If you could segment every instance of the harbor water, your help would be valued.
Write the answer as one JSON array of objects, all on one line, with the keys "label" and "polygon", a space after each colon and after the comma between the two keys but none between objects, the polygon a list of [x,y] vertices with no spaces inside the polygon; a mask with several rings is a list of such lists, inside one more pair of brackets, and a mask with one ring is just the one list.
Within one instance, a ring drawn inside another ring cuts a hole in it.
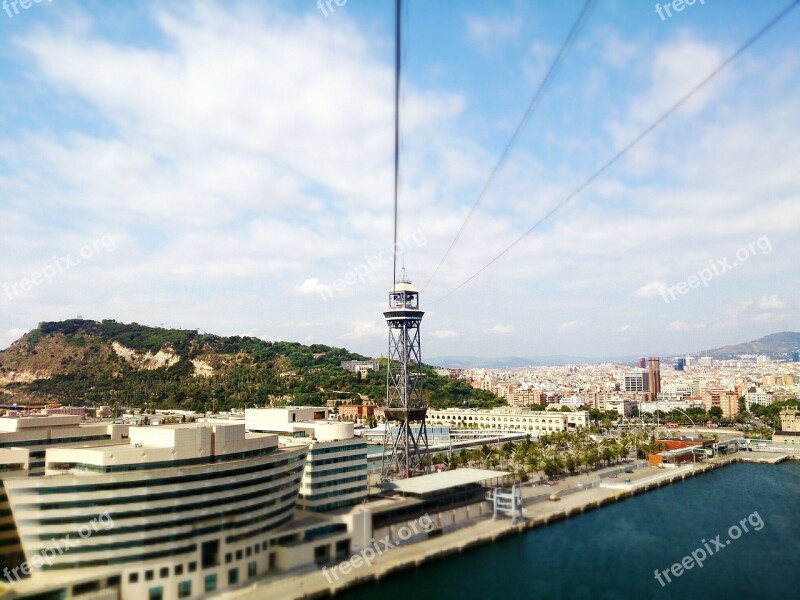
[{"label": "harbor water", "polygon": [[583,600],[650,599],[800,598],[800,462],[795,461],[774,465],[736,464],[670,485],[543,527],[409,570],[336,594],[349,600],[427,598],[446,599],[574,599]]}]

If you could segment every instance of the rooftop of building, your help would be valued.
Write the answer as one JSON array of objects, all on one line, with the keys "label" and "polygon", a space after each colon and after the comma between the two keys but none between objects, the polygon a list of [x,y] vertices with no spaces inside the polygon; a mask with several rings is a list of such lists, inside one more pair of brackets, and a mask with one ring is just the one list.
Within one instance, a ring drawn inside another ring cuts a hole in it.
[{"label": "rooftop of building", "polygon": [[424,495],[435,493],[457,487],[494,481],[500,482],[499,480],[512,475],[510,472],[467,468],[463,468],[387,482],[379,484],[380,489],[389,492],[398,492],[403,494]]},{"label": "rooftop of building", "polygon": [[85,470],[92,472],[94,466],[101,471],[127,465],[139,465],[191,460],[195,461],[217,456],[265,450],[269,451],[278,448],[278,435],[246,432],[243,422],[223,423],[197,423],[134,427],[129,428],[129,440],[125,443],[113,443],[93,446],[87,445],[47,449],[46,461],[48,471]]},{"label": "rooftop of building", "polygon": [[13,417],[4,416],[0,418],[0,433],[5,432],[14,432],[24,430],[63,427],[77,427],[81,425],[81,417],[77,415],[56,414],[54,415],[37,415]]}]

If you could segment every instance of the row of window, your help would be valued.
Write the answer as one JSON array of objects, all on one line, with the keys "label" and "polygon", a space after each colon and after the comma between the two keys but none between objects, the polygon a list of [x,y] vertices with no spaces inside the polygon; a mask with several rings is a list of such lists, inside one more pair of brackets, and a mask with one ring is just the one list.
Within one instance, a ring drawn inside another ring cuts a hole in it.
[{"label": "row of window", "polygon": [[355,476],[314,483],[304,482],[303,489],[311,489],[311,490],[328,487],[357,482],[364,482],[365,474]]},{"label": "row of window", "polygon": [[139,480],[81,485],[57,486],[26,488],[21,488],[16,492],[24,494],[46,495],[51,494],[77,494],[95,491],[109,491],[127,489],[133,489],[145,487],[158,487],[164,485],[184,484],[245,475],[283,467],[306,460],[304,452],[296,456],[266,464],[260,462],[251,466],[212,472],[203,472],[184,475],[173,475],[161,478],[149,478],[145,480]]},{"label": "row of window", "polygon": [[[180,541],[201,537],[218,532],[238,529],[260,523],[266,523],[258,531],[265,529],[273,529],[278,526],[278,522],[267,522],[272,518],[282,515],[293,510],[295,503],[291,502],[271,512],[257,515],[246,520],[238,522],[227,521],[209,526],[188,531],[183,533],[157,537],[146,537],[136,540],[128,540],[114,543],[102,544],[81,545],[70,549],[70,556],[85,553],[138,548],[155,544],[169,544]],[[247,507],[246,513],[250,514],[262,507]],[[295,495],[291,494],[281,497],[281,501],[291,498]],[[148,526],[141,526],[144,531],[148,531]],[[55,536],[43,536],[48,539]]]},{"label": "row of window", "polygon": [[301,497],[309,501],[313,501],[345,495],[360,492],[366,492],[368,488],[365,484],[360,486],[357,486],[325,493],[318,493],[306,495],[301,494]]},{"label": "row of window", "polygon": [[[268,543],[266,539],[263,543],[259,542],[242,550],[237,550],[235,554],[237,560],[257,555],[268,550]],[[191,597],[191,581],[185,580],[178,583],[178,598]],[[209,574],[204,577],[204,591],[209,592],[217,589],[217,574]],[[236,585],[239,581],[239,568],[235,567],[228,570],[228,585]],[[247,579],[253,579],[258,573],[257,561],[249,561],[247,565]],[[156,580],[156,569],[148,569],[143,572],[142,581],[148,582]],[[149,588],[149,597],[163,597],[163,586]],[[140,582],[140,572],[130,572],[128,576],[128,584],[136,584]],[[158,570],[158,579],[167,579],[170,575],[170,567],[163,567]],[[173,574],[177,577],[184,575],[184,564],[181,563],[173,566]],[[191,561],[186,564],[186,573],[196,573],[198,566],[197,561]],[[225,561],[228,565],[232,562],[233,554],[227,552]],[[273,564],[273,556],[270,560],[270,569]]]},{"label": "row of window", "polygon": [[166,558],[194,553],[197,551],[197,544],[192,544],[187,546],[170,548],[159,552],[142,553],[137,555],[133,555],[83,561],[78,561],[70,563],[57,563],[50,566],[44,566],[42,570],[50,570],[73,569],[106,566],[140,562]]},{"label": "row of window", "polygon": [[325,512],[336,509],[348,507],[353,505],[353,498],[348,500],[340,501],[317,506],[311,506],[305,507],[305,510],[312,512]]},{"label": "row of window", "polygon": [[[53,510],[94,507],[105,508],[134,503],[150,503],[165,500],[195,498],[220,493],[227,493],[232,490],[260,486],[283,480],[295,476],[292,481],[298,481],[303,469],[302,465],[296,468],[254,480],[247,480],[205,488],[195,488],[172,492],[108,498],[55,503],[29,504],[20,504],[19,509],[40,510]],[[228,504],[233,500],[229,494],[218,499],[186,504],[113,513],[110,518],[119,519],[161,515],[168,512],[178,513]],[[75,517],[31,520],[36,524],[63,524],[75,522]],[[274,486],[274,491],[285,489],[291,485],[290,481],[281,486]],[[264,496],[264,491],[260,490],[260,495]],[[251,493],[246,496],[257,497]],[[28,519],[22,523],[30,524]]]},{"label": "row of window", "polygon": [[[286,523],[291,521],[294,517],[293,513],[291,513],[273,523],[265,525],[257,529],[246,531],[236,535],[227,536],[225,540],[227,544],[232,544],[267,532],[275,529]],[[293,501],[290,505],[292,511],[295,507],[296,501]],[[266,549],[266,540],[263,545]]]},{"label": "row of window", "polygon": [[315,478],[324,477],[332,475],[353,472],[367,469],[367,465],[363,463],[361,464],[322,471],[310,471],[306,474],[311,478]]},{"label": "row of window", "polygon": [[[536,423],[543,422],[550,423],[554,422],[554,418],[526,417],[489,417],[477,416],[473,418],[476,421],[511,422]],[[472,416],[464,417],[459,417],[449,416],[449,422],[464,421],[474,421]],[[559,423],[564,419],[556,418],[555,422]],[[448,417],[442,417],[441,420],[446,420]]]},{"label": "row of window", "polygon": [[309,456],[316,456],[324,454],[337,453],[356,450],[366,450],[367,446],[366,442],[362,442],[343,446],[328,447],[324,448],[314,447],[311,448]]},{"label": "row of window", "polygon": [[71,470],[104,473],[126,472],[159,469],[176,468],[241,460],[269,455],[277,452],[277,447],[271,447],[254,450],[234,453],[189,459],[116,465],[108,465],[104,466],[85,463],[68,462],[64,463],[51,463],[49,468],[57,470]]},{"label": "row of window", "polygon": [[105,434],[88,436],[64,438],[30,440],[22,440],[16,441],[0,442],[0,448],[9,447],[44,446],[50,446],[55,444],[84,442],[88,441],[105,440],[111,440],[111,435]]},{"label": "row of window", "polygon": [[306,462],[309,466],[315,467],[330,464],[334,464],[358,460],[365,460],[367,456],[366,452],[347,456],[342,456],[335,458],[318,459],[316,460],[312,459]]},{"label": "row of window", "polygon": [[[128,576],[128,582],[131,584],[135,584],[139,582],[139,572],[131,572]],[[144,581],[152,581],[155,576],[155,570],[151,569],[144,571]],[[174,566],[174,576],[182,576],[184,572],[184,564],[179,564]],[[169,567],[162,567],[159,571],[159,578],[163,579],[169,577]],[[187,564],[188,573],[192,573],[197,571],[197,561],[192,561]]]}]

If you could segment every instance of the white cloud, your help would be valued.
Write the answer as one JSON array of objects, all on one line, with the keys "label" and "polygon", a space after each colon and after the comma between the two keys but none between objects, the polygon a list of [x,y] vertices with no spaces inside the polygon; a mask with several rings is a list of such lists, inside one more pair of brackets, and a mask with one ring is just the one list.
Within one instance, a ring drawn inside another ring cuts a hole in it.
[{"label": "white cloud", "polygon": [[[721,49],[703,40],[685,36],[683,38],[661,45],[654,52],[650,75],[651,87],[643,96],[638,98],[631,105],[631,113],[641,121],[649,121],[663,112],[691,90],[721,64],[724,56]],[[730,72],[723,72],[694,95],[680,110],[693,115],[713,100],[715,96],[730,78]]]},{"label": "white cloud", "polygon": [[27,332],[27,330],[16,328],[12,328],[3,333],[0,337],[0,348],[4,348],[14,342]]},{"label": "white cloud", "polygon": [[[354,350],[375,356],[384,351],[385,327],[353,326],[362,319],[380,321],[392,268],[382,268],[331,296],[333,283],[381,252],[388,257],[392,227],[389,195],[392,179],[393,69],[380,28],[350,11],[325,19],[313,8],[284,10],[285,3],[162,4],[152,10],[148,33],[120,37],[101,12],[87,17],[80,27],[45,20],[9,39],[4,56],[21,68],[4,71],[3,86],[13,101],[0,114],[0,199],[0,222],[5,223],[0,281],[16,282],[106,232],[112,232],[119,249],[68,272],[0,310],[1,329],[34,327],[39,320],[84,316],[200,328],[224,335],[251,329],[332,344],[349,335]],[[437,343],[444,353],[526,354],[533,329],[539,343],[570,354],[634,353],[639,335],[607,335],[622,323],[636,323],[652,343],[667,348],[666,322],[707,323],[708,338],[725,323],[731,330],[753,322],[756,302],[733,317],[726,311],[769,280],[769,294],[790,306],[797,280],[800,169],[800,96],[794,47],[763,47],[736,61],[700,101],[668,119],[647,138],[647,170],[631,173],[627,161],[619,161],[538,229],[455,294],[435,306],[446,324],[429,310],[434,301],[460,284],[556,205],[605,160],[735,46],[735,35],[695,22],[696,39],[672,32],[652,46],[665,30],[661,23],[612,23],[598,12],[592,19],[618,37],[582,36],[518,145],[456,247],[420,299],[431,331],[459,331]],[[519,112],[558,49],[556,36],[544,34],[507,44],[509,53],[478,57],[468,51],[439,56],[442,76],[409,76],[403,115],[401,238],[420,226],[427,242],[402,256],[420,289],[454,236],[520,116]],[[657,298],[665,280],[674,284],[767,234],[774,249],[666,306]],[[511,17],[473,20],[460,22],[453,43],[501,41],[548,24]],[[521,65],[520,86],[476,89],[497,60],[496,82]],[[557,326],[570,318],[594,325],[585,336],[559,335]],[[460,324],[486,322],[468,337]],[[630,44],[647,45],[653,52],[635,54]],[[474,66],[474,81],[456,75]],[[317,328],[291,328],[313,319]]]},{"label": "white cloud", "polygon": [[380,326],[372,321],[357,321],[354,325],[353,329],[348,333],[344,334],[342,337],[346,339],[355,340],[359,340],[367,338],[376,338],[383,337],[388,335],[386,325]]},{"label": "white cloud", "polygon": [[681,331],[689,331],[703,329],[707,326],[705,324],[697,323],[689,323],[677,320],[672,322],[668,326],[668,330]]},{"label": "white cloud", "polygon": [[666,282],[659,280],[655,280],[649,282],[638,289],[634,292],[634,296],[638,298],[649,298],[658,297],[662,291],[666,289]]},{"label": "white cloud", "polygon": [[515,38],[521,32],[523,24],[522,18],[518,17],[508,18],[504,18],[496,16],[486,17],[480,17],[472,15],[466,17],[468,38],[475,42],[484,43],[500,38],[501,39]]},{"label": "white cloud", "polygon": [[785,321],[785,315],[778,313],[758,313],[753,316],[752,321],[755,323],[779,323]]},{"label": "white cloud", "polygon": [[297,289],[298,293],[302,295],[319,295],[326,297],[331,295],[332,291],[330,286],[322,283],[318,278],[310,278],[303,281],[303,282]]},{"label": "white cloud", "polygon": [[453,338],[457,336],[456,332],[452,330],[436,330],[430,334],[432,338],[439,339],[449,339]]},{"label": "white cloud", "polygon": [[759,300],[758,307],[765,310],[785,308],[785,303],[776,295],[774,294],[769,296],[764,296]]},{"label": "white cloud", "polygon": [[487,329],[487,333],[496,334],[512,334],[515,330],[513,326],[508,324],[497,324],[492,327]]},{"label": "white cloud", "polygon": [[558,329],[561,331],[568,331],[576,329],[582,326],[583,323],[576,321],[568,321],[560,325]]},{"label": "white cloud", "polygon": [[299,322],[290,322],[282,323],[281,326],[286,328],[299,329],[305,328],[318,327],[320,324],[310,321],[303,321]]},{"label": "white cloud", "polygon": [[724,314],[727,317],[735,317],[747,311],[754,304],[752,300],[746,300],[736,304],[725,309]]},{"label": "white cloud", "polygon": [[610,65],[616,68],[621,68],[626,67],[635,56],[640,53],[642,49],[638,44],[624,40],[615,31],[604,31],[602,37],[599,41],[603,46],[603,59]]}]

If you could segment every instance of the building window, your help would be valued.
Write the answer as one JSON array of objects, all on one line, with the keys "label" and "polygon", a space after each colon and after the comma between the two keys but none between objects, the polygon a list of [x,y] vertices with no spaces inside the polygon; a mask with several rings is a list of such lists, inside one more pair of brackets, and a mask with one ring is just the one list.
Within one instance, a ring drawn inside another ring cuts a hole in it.
[{"label": "building window", "polygon": [[215,566],[219,564],[219,540],[213,540],[209,541],[203,542],[202,547],[202,568],[205,569]]},{"label": "building window", "polygon": [[165,578],[169,577],[169,569],[168,567],[164,567],[160,569],[160,578]]},{"label": "building window", "polygon": [[139,576],[138,572],[134,572],[129,574],[129,583],[133,584],[138,583],[139,577]]},{"label": "building window", "polygon": [[178,590],[178,598],[187,598],[191,596],[191,581],[183,581],[179,583]]},{"label": "building window", "polygon": [[175,571],[175,575],[178,576],[183,574],[183,564],[178,564],[177,566],[176,564],[174,571]]},{"label": "building window", "polygon": [[158,587],[153,587],[149,589],[149,597],[148,595],[149,600],[163,600],[163,586],[156,586]]},{"label": "building window", "polygon": [[196,572],[197,568],[197,563],[194,561],[190,562],[189,561],[188,568],[189,573],[191,573]]},{"label": "building window", "polygon": [[152,570],[147,570],[145,573],[145,580],[148,581],[152,581],[154,577],[154,571]]},{"label": "building window", "polygon": [[210,574],[205,577],[205,591],[210,592],[216,590],[217,586],[217,578],[216,574]]},{"label": "building window", "polygon": [[335,547],[335,556],[337,560],[346,557],[350,552],[350,539],[340,540],[341,541],[336,542]]},{"label": "building window", "polygon": [[329,561],[329,549],[328,545],[322,545],[314,548],[314,559],[316,563],[323,563]]},{"label": "building window", "polygon": [[233,568],[228,571],[228,585],[234,585],[238,583],[238,568]]},{"label": "building window", "polygon": [[256,576],[257,572],[257,565],[256,561],[252,561],[248,563],[248,578],[252,578]]},{"label": "building window", "polygon": [[243,556],[242,551],[241,549],[236,551],[236,559],[237,561],[242,559]]},{"label": "building window", "polygon": [[233,553],[226,553],[225,558],[225,563],[228,564],[232,562],[233,555],[231,554]]},{"label": "building window", "polygon": [[251,547],[247,547],[245,551],[245,555],[246,557],[250,557],[252,554],[252,549]]}]

